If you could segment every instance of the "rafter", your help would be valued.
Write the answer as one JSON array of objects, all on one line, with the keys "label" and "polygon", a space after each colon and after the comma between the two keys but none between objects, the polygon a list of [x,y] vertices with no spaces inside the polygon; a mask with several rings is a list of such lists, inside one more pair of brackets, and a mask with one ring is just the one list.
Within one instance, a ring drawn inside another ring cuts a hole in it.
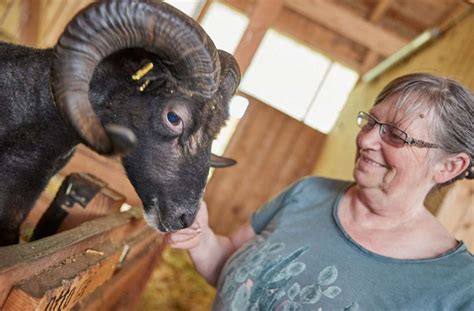
[{"label": "rafter", "polygon": [[249,23],[245,32],[234,54],[235,57],[240,67],[242,75],[244,74],[250,63],[267,30],[270,28],[280,12],[283,5],[283,0],[258,0],[255,5],[251,14]]},{"label": "rafter", "polygon": [[[368,19],[371,22],[377,22],[385,15],[391,4],[393,0],[379,0],[375,7],[372,11]],[[379,54],[374,51],[369,49],[363,59],[361,63],[361,73],[365,72],[374,66],[379,62]]]},{"label": "rafter", "polygon": [[310,17],[316,22],[356,42],[371,49],[384,56],[388,56],[407,44],[409,41],[395,34],[373,24],[359,16],[340,6],[324,0],[285,0],[285,6],[294,10],[303,15]]},{"label": "rafter", "polygon": [[[330,58],[347,66],[357,71],[360,71],[360,60],[363,55],[363,48],[357,45],[351,41],[340,36],[334,32],[316,23],[311,19],[302,15],[284,6],[272,26],[274,29],[294,39],[311,48],[323,53]],[[250,15],[252,11],[253,7],[252,3],[247,0],[218,0],[221,2],[237,10],[246,15]]]}]

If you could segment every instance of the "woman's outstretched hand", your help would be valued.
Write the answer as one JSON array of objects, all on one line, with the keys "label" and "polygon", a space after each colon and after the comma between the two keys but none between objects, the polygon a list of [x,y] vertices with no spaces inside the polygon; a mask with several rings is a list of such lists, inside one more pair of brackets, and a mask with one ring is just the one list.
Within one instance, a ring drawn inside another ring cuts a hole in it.
[{"label": "woman's outstretched hand", "polygon": [[205,237],[210,232],[208,221],[208,212],[206,203],[203,201],[201,201],[201,205],[195,219],[193,223],[190,227],[171,233],[167,233],[165,237],[167,242],[172,248],[190,250],[195,248],[201,244]]}]

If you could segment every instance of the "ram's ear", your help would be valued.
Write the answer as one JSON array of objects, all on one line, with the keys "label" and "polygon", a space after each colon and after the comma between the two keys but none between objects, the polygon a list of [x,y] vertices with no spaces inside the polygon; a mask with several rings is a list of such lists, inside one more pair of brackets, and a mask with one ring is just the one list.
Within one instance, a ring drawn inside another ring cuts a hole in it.
[{"label": "ram's ear", "polygon": [[233,159],[220,156],[213,154],[211,154],[210,162],[210,166],[214,168],[223,168],[235,165],[238,162]]}]

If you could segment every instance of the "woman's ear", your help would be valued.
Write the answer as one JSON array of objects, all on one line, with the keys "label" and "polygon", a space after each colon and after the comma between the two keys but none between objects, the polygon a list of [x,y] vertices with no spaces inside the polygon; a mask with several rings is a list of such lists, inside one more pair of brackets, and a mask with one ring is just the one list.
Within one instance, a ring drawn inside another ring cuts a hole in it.
[{"label": "woman's ear", "polygon": [[465,153],[463,152],[458,154],[449,156],[441,160],[436,166],[435,181],[438,183],[444,183],[454,178],[464,172],[469,167],[470,163],[470,157]]}]

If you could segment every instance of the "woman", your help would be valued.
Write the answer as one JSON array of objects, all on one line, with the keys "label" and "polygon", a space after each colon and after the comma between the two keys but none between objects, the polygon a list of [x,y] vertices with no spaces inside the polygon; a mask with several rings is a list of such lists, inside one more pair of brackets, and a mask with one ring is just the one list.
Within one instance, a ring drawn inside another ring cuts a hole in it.
[{"label": "woman", "polygon": [[422,204],[430,190],[462,178],[472,178],[472,160],[474,156],[474,102],[472,93],[455,81],[426,74],[412,74],[396,79],[387,85],[377,98],[373,107],[368,113],[360,112],[356,121],[361,128],[356,140],[357,154],[353,175],[356,183],[315,177],[305,178],[295,183],[253,214],[251,221],[230,237],[216,236],[208,226],[206,205],[203,204],[195,222],[190,228],[168,235],[168,240],[172,247],[188,249],[198,271],[212,284],[218,288],[214,309],[247,310],[474,310],[474,258],[462,242],[455,239]]}]

